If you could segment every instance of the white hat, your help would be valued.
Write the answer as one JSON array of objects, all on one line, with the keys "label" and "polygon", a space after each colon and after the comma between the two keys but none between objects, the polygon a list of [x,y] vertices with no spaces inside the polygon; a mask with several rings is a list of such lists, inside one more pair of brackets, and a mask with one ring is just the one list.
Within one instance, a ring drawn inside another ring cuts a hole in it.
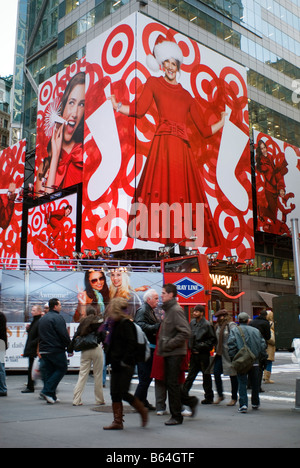
[{"label": "white hat", "polygon": [[155,43],[153,51],[153,55],[148,55],[146,61],[147,59],[147,66],[153,71],[158,71],[160,66],[166,60],[172,58],[178,61],[181,65],[183,61],[183,55],[179,45],[175,42],[168,40],[163,36],[159,35]]}]

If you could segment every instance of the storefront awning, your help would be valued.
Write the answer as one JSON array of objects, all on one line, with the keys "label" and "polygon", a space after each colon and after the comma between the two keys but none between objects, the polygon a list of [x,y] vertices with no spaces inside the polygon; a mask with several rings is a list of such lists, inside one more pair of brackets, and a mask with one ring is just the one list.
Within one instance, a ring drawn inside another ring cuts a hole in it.
[{"label": "storefront awning", "polygon": [[269,293],[258,291],[257,291],[258,293],[269,308],[273,308],[273,298],[278,297],[277,295]]}]

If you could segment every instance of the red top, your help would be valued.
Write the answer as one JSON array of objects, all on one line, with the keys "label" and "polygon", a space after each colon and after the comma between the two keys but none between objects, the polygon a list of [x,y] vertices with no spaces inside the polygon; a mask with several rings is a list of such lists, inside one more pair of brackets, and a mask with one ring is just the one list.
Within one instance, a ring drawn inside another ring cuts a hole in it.
[{"label": "red top", "polygon": [[[142,94],[138,100],[130,104],[130,115],[139,118],[146,114],[154,99],[159,115],[159,121],[145,165],[133,201],[141,204],[141,212],[145,213],[143,206],[147,207],[148,214],[138,218],[138,223],[135,227],[135,232],[129,232],[129,237],[165,243],[176,243],[191,235],[186,229],[187,225],[195,230],[197,224],[196,213],[196,204],[203,203],[205,207],[204,232],[204,245],[208,247],[219,245],[220,241],[219,230],[213,220],[202,182],[200,172],[188,142],[187,122],[190,115],[201,135],[207,137],[212,136],[212,128],[204,124],[201,118],[201,110],[196,101],[180,84],[174,85],[170,84],[163,78],[150,77],[145,84]],[[159,227],[151,214],[157,205],[162,203],[179,207],[175,221],[170,224],[166,217]],[[193,212],[189,218],[185,211],[186,204],[192,204]],[[136,203],[131,211],[129,222],[133,221],[136,216]]]},{"label": "red top", "polygon": [[83,147],[82,143],[75,144],[70,153],[68,153],[62,149],[59,163],[55,180],[55,185],[60,188],[66,188],[71,186],[82,182],[83,164]]},{"label": "red top", "polygon": [[5,229],[9,226],[12,216],[14,208],[14,202],[15,196],[8,198],[8,202],[5,204],[3,200],[2,196],[0,196],[0,228]]},{"label": "red top", "polygon": [[[160,119],[160,126],[163,122],[176,122],[177,124],[182,124],[181,129],[186,127],[188,115],[190,114],[195,124],[202,135],[206,138],[212,135],[212,127],[204,125],[200,115],[201,111],[196,101],[187,90],[184,89],[181,84],[173,85],[169,83],[162,77],[157,78],[151,76],[146,82],[142,93],[137,103],[135,101],[130,104],[130,115],[139,118],[143,117],[147,112],[153,100],[155,101],[158,111]],[[159,126],[156,134],[159,134]]]}]

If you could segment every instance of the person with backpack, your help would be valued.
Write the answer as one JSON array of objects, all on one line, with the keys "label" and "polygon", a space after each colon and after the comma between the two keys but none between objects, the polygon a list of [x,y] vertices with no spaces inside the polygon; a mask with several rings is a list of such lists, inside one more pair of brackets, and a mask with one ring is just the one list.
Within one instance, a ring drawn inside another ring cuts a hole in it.
[{"label": "person with backpack", "polygon": [[142,427],[146,427],[148,420],[148,411],[140,400],[129,392],[130,384],[133,376],[136,363],[137,345],[137,333],[135,325],[130,318],[127,312],[128,302],[126,299],[119,297],[111,299],[108,309],[108,319],[110,322],[110,330],[109,335],[106,340],[107,349],[106,354],[107,364],[111,364],[111,372],[110,389],[114,419],[112,424],[103,428],[105,430],[123,430],[123,400],[127,402],[140,414],[142,422]]},{"label": "person with backpack", "polygon": [[139,383],[135,392],[135,396],[140,399],[149,410],[156,410],[148,401],[147,398],[148,389],[152,379],[151,374],[154,353],[156,345],[156,337],[160,326],[160,322],[153,311],[157,307],[159,300],[159,296],[155,289],[149,289],[143,296],[144,305],[137,310],[134,321],[138,325],[139,325],[147,337],[150,344],[151,354],[150,358],[145,362],[138,362],[138,373]]},{"label": "person with backpack", "polygon": [[241,413],[247,413],[248,407],[248,397],[247,393],[248,375],[252,383],[252,396],[251,401],[253,410],[257,410],[260,405],[259,391],[260,387],[259,374],[259,360],[267,358],[266,349],[266,343],[258,329],[248,325],[250,321],[249,315],[245,312],[241,312],[238,317],[239,322],[239,326],[232,329],[229,336],[228,343],[228,349],[229,355],[234,365],[234,358],[243,348],[247,347],[253,355],[254,361],[250,370],[245,369],[244,371],[240,369],[237,373],[239,396],[239,402],[240,406],[238,412]]}]

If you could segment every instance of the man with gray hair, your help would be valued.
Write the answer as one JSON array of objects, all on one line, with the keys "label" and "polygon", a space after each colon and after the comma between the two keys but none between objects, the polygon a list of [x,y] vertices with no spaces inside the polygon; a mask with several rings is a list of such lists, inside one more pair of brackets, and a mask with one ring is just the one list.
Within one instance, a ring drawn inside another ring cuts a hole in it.
[{"label": "man with gray hair", "polygon": [[147,397],[148,389],[152,379],[150,377],[152,368],[153,358],[156,342],[156,337],[160,326],[160,322],[153,311],[157,307],[159,300],[158,292],[154,289],[150,289],[145,292],[143,298],[144,304],[137,310],[134,321],[140,326],[146,335],[150,344],[151,352],[150,358],[145,362],[138,363],[138,374],[139,382],[134,395],[150,410],[155,410],[155,407],[148,402]]},{"label": "man with gray hair", "polygon": [[259,360],[262,359],[267,358],[266,349],[266,343],[258,329],[253,327],[249,326],[250,318],[248,314],[244,312],[241,312],[238,317],[239,322],[239,326],[231,330],[228,341],[228,349],[230,358],[233,359],[235,356],[244,345],[244,339],[246,344],[255,356],[256,360],[248,373],[244,374],[237,374],[239,389],[239,401],[240,405],[239,409],[239,413],[247,413],[248,407],[248,398],[247,393],[248,375],[252,383],[252,394],[251,401],[253,410],[257,410],[260,405],[259,391],[260,387],[259,376]]}]

